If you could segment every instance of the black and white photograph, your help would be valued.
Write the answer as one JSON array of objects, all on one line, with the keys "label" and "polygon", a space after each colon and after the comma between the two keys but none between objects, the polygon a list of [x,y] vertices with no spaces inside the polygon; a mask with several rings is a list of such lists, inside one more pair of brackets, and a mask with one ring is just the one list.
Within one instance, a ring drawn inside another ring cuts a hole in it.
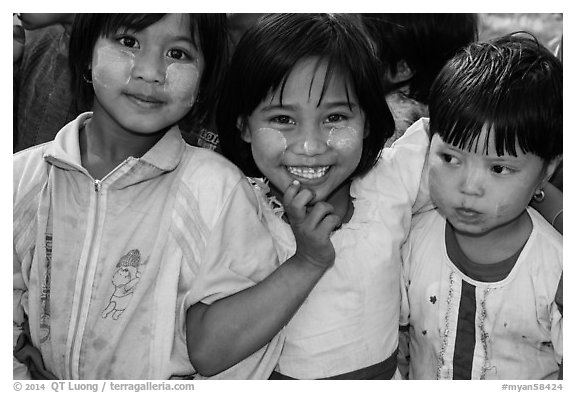
[{"label": "black and white photograph", "polygon": [[[15,392],[139,391],[294,391],[293,382],[249,383],[254,380],[305,380],[298,390],[423,391],[569,391],[570,371],[564,371],[563,313],[563,13],[462,12],[448,9],[436,12],[391,12],[382,4],[366,8],[371,12],[295,13],[210,12],[206,13],[13,13],[12,177],[13,293],[13,370],[10,385]],[[465,380],[448,385],[433,380]],[[175,8],[194,11],[194,4]],[[390,380],[381,384],[362,380]]]}]

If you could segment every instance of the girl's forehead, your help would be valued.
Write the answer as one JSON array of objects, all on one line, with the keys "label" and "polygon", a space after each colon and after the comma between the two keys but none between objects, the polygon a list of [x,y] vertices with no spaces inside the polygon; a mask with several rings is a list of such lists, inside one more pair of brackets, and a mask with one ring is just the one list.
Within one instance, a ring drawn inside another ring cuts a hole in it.
[{"label": "girl's forehead", "polygon": [[270,92],[267,101],[283,101],[291,99],[298,99],[317,100],[319,105],[325,97],[339,97],[348,101],[353,100],[355,96],[347,75],[336,67],[329,70],[327,61],[315,58],[302,60],[295,65],[276,89]]}]

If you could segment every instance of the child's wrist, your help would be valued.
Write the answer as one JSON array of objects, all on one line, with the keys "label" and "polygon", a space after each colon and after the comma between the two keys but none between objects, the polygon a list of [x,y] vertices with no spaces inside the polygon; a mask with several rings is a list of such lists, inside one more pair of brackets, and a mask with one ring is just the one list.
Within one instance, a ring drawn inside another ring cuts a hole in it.
[{"label": "child's wrist", "polygon": [[333,257],[330,262],[324,262],[311,257],[302,253],[297,250],[294,256],[295,260],[300,264],[305,267],[309,269],[315,270],[323,274],[329,267],[333,265],[334,261]]}]

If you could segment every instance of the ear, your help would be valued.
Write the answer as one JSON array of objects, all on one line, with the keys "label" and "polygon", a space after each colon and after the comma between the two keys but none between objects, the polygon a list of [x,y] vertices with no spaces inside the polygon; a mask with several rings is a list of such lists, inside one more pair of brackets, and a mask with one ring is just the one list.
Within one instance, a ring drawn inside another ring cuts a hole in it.
[{"label": "ear", "polygon": [[370,129],[369,125],[365,124],[363,132],[363,139],[366,139],[370,134]]},{"label": "ear", "polygon": [[391,83],[396,84],[404,82],[412,78],[413,74],[411,69],[405,60],[400,60],[396,65],[396,74],[388,74],[388,78]]},{"label": "ear", "polygon": [[543,176],[544,176],[541,182],[541,186],[543,187],[550,179],[559,165],[562,159],[562,156],[558,156],[550,161],[543,169]]},{"label": "ear", "polygon": [[242,117],[238,117],[236,125],[237,129],[241,131],[241,137],[244,142],[251,143],[251,133],[249,127],[246,126],[245,123],[244,119]]}]

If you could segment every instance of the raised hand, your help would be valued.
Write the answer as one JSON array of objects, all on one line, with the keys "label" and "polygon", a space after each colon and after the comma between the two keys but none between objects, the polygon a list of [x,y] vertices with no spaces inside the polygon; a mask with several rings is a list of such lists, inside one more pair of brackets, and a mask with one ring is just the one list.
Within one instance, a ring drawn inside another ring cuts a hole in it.
[{"label": "raised hand", "polygon": [[284,207],[286,212],[296,240],[297,248],[295,256],[318,267],[326,269],[333,265],[335,257],[335,251],[329,236],[341,223],[341,217],[333,213],[334,207],[330,204],[322,201],[313,203],[315,196],[314,191],[303,187],[298,181],[294,181],[287,189],[284,194],[283,201]]}]

